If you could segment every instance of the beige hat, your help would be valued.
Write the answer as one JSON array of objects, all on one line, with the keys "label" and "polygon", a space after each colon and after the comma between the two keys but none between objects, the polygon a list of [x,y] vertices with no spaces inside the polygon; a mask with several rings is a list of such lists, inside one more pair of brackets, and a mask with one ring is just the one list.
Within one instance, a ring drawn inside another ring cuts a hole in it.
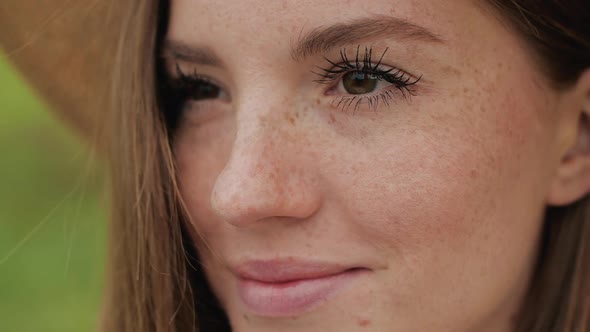
[{"label": "beige hat", "polygon": [[0,45],[4,54],[21,72],[34,88],[64,120],[75,127],[84,135],[92,133],[95,117],[100,116],[101,108],[108,107],[107,92],[109,88],[111,68],[116,50],[117,39],[121,24],[121,13],[116,4],[121,0],[0,0]]}]

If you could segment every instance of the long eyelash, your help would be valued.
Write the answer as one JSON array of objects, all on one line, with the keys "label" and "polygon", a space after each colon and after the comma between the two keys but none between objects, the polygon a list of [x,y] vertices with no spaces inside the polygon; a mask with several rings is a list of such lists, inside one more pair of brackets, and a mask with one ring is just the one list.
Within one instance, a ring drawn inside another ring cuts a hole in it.
[{"label": "long eyelash", "polygon": [[383,103],[386,107],[390,107],[393,102],[394,102],[400,93],[404,99],[409,100],[410,97],[416,95],[412,89],[397,86],[395,90],[386,90],[374,95],[364,96],[360,95],[346,96],[342,96],[334,100],[331,104],[337,108],[342,108],[343,113],[348,113],[352,107],[352,114],[354,115],[362,103],[368,104],[369,109],[375,112],[377,110],[379,103]]},{"label": "long eyelash", "polygon": [[209,84],[215,84],[209,79],[199,74],[196,69],[191,73],[184,73],[178,63],[176,63],[176,70],[178,78],[175,83],[179,85],[179,87],[184,89],[191,88],[198,84],[208,83]]},{"label": "long eyelash", "polygon": [[392,68],[385,70],[379,69],[383,59],[389,48],[386,48],[374,65],[372,59],[373,53],[372,48],[365,47],[364,54],[361,58],[360,44],[356,50],[356,54],[353,61],[349,60],[345,47],[339,51],[341,62],[337,63],[325,57],[323,58],[330,64],[331,68],[318,67],[322,72],[312,72],[321,77],[313,82],[324,84],[330,84],[340,78],[344,74],[354,71],[360,72],[371,75],[380,80],[384,80],[394,85],[396,89],[387,90],[375,95],[359,95],[343,96],[335,100],[332,104],[337,107],[341,107],[345,113],[354,105],[353,112],[354,114],[362,102],[366,102],[374,112],[377,108],[380,101],[389,107],[394,100],[397,94],[401,94],[404,99],[409,100],[415,93],[413,86],[421,80],[422,76],[415,79],[408,75],[403,70],[396,68]]},{"label": "long eyelash", "polygon": [[178,63],[175,63],[175,75],[172,75],[168,72],[162,66],[159,73],[161,78],[159,84],[160,98],[159,102],[165,116],[169,128],[174,130],[176,127],[182,112],[185,104],[189,98],[191,92],[197,85],[210,82],[206,77],[202,77],[197,71],[196,69],[191,73],[185,73],[180,67]]},{"label": "long eyelash", "polygon": [[195,88],[202,84],[209,84],[216,85],[210,79],[199,74],[196,69],[192,72],[186,74],[176,62],[175,67],[176,74],[175,77],[167,76],[162,86],[163,90],[170,95],[177,106],[185,103],[189,98],[190,100],[191,93]]},{"label": "long eyelash", "polygon": [[163,74],[164,79],[162,80],[161,87],[164,91],[172,95],[177,99],[182,98],[186,95],[187,89],[199,81],[200,79],[197,73],[191,74],[185,74],[181,69],[177,62],[175,65],[176,76],[173,76],[167,73]]}]

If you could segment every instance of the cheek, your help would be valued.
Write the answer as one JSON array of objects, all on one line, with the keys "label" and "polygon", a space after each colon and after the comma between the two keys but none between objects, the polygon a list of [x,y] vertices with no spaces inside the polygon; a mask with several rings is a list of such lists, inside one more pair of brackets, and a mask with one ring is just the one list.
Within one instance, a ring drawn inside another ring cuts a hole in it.
[{"label": "cheek", "polygon": [[[505,304],[507,293],[517,299],[521,290],[526,288],[541,228],[545,193],[548,187],[549,167],[544,168],[551,140],[549,120],[538,116],[538,112],[547,112],[545,104],[530,105],[529,100],[541,100],[534,95],[517,97],[508,90],[496,89],[493,95],[485,91],[445,100],[441,99],[415,102],[413,120],[381,130],[384,134],[369,148],[354,148],[346,160],[337,163],[350,165],[339,174],[354,174],[354,177],[339,177],[332,193],[338,199],[351,226],[350,233],[355,235],[355,241],[375,247],[388,263],[388,268],[380,280],[385,288],[379,291],[387,295],[383,303],[397,307],[400,317],[413,317],[416,313],[440,315],[439,308],[453,308],[445,316],[482,312]],[[433,109],[437,109],[437,116],[419,114],[431,114]]]},{"label": "cheek", "polygon": [[[547,164],[547,147],[552,145],[549,118],[542,115],[549,113],[534,89],[491,86],[447,100],[431,100],[431,105],[422,101],[412,112],[426,114],[439,105],[436,116],[414,116],[416,120],[404,124],[404,128],[381,131],[385,133],[370,149],[354,151],[347,163],[351,167],[342,173],[355,175],[353,179],[343,181],[339,191],[349,214],[358,222],[356,231],[359,236],[396,252],[400,257],[415,262],[415,269],[429,269],[438,264],[466,264],[470,259],[482,269],[481,256],[493,257],[494,263],[499,263],[503,252],[512,251],[517,260],[529,256],[540,228],[546,190],[549,184],[550,168]],[[511,90],[518,90],[520,95],[515,95]],[[371,163],[357,162],[370,159]]]}]

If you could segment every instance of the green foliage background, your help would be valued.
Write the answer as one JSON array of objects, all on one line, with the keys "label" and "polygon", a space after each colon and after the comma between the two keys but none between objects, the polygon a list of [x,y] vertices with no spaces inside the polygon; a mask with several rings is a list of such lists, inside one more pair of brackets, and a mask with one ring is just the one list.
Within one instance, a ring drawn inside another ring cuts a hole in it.
[{"label": "green foliage background", "polygon": [[96,326],[104,278],[105,234],[108,206],[101,179],[100,168],[90,154],[83,141],[61,123],[55,117],[26,84],[0,53],[0,332],[43,331],[93,331]]}]

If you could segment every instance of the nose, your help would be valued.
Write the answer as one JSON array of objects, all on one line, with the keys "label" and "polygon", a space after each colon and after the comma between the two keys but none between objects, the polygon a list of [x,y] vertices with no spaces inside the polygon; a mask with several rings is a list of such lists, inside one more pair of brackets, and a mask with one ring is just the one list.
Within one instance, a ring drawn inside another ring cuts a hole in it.
[{"label": "nose", "polygon": [[256,225],[268,220],[300,220],[310,217],[319,209],[321,200],[314,161],[309,152],[310,144],[301,131],[286,120],[285,113],[268,114],[262,113],[242,117],[237,120],[237,131],[230,155],[224,168],[216,180],[211,195],[211,208],[223,220],[237,227],[246,227]]}]

